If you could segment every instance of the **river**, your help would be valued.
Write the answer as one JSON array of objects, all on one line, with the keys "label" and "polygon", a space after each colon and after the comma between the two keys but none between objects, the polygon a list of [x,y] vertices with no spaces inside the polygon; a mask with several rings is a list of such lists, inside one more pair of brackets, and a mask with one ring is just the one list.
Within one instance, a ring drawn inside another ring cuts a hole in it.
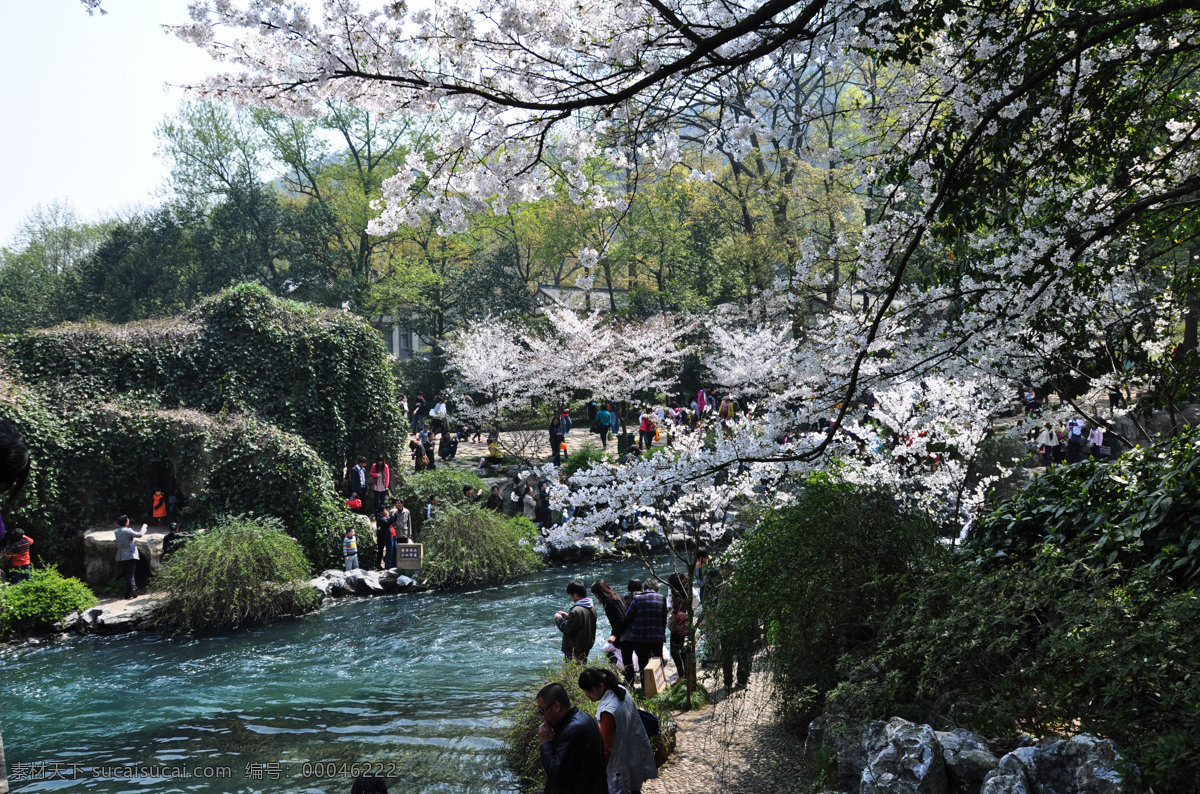
[{"label": "river", "polygon": [[[514,583],[495,587],[344,601],[305,617],[203,639],[183,639],[143,634],[0,646],[0,722],[13,792],[350,792],[353,766],[383,770],[392,792],[512,792],[518,790],[502,759],[503,710],[537,684],[538,673],[562,659],[552,613],[569,605],[564,586],[575,576],[589,583],[601,577],[620,584],[645,572],[637,561],[550,568]],[[601,609],[598,638],[608,630]]]}]

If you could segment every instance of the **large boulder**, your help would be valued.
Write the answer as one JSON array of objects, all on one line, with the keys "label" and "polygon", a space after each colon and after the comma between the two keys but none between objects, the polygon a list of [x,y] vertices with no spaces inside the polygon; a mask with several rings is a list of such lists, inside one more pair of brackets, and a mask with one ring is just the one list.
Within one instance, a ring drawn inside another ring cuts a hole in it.
[{"label": "large boulder", "polygon": [[385,592],[380,580],[378,572],[359,569],[355,569],[345,573],[345,579],[346,585],[353,594],[360,596],[368,596],[381,595]]},{"label": "large boulder", "polygon": [[1034,790],[1030,782],[1030,774],[1032,767],[1032,757],[1035,751],[1034,747],[1021,747],[1005,755],[998,763],[997,768],[988,774],[981,788],[981,794],[1033,794]]},{"label": "large boulder", "polygon": [[825,713],[819,716],[810,723],[804,746],[805,755],[811,765],[817,760],[822,751],[831,752],[836,761],[841,790],[851,791],[857,788],[867,761],[867,755],[861,740],[862,731],[843,716],[838,714]]},{"label": "large boulder", "polygon": [[983,737],[963,729],[956,729],[950,732],[934,732],[942,750],[942,756],[952,790],[964,792],[968,794],[978,794],[984,781],[990,772],[997,768],[998,760],[989,750]]},{"label": "large boulder", "polygon": [[321,573],[319,578],[326,582],[325,592],[330,596],[337,597],[352,595],[353,591],[346,581],[346,572],[336,569],[327,569]]},{"label": "large boulder", "polygon": [[[85,577],[90,585],[102,586],[117,577],[115,527],[107,529],[90,529],[83,534]],[[136,540],[139,557],[152,573],[161,566],[162,547],[163,540],[168,530],[162,527],[148,528],[146,535]]]},{"label": "large boulder", "polygon": [[867,755],[867,763],[860,777],[860,794],[948,794],[948,782],[940,744],[931,726],[915,724],[897,717],[885,724],[873,723],[863,734],[863,745]]},{"label": "large boulder", "polygon": [[1020,748],[1002,758],[998,769],[1019,768],[1024,771],[1034,794],[1076,794],[1081,791],[1090,794],[1131,794],[1140,790],[1140,774],[1136,767],[1124,760],[1112,740],[1098,738],[1089,734],[1082,734],[1063,740],[1047,740],[1033,747]]}]

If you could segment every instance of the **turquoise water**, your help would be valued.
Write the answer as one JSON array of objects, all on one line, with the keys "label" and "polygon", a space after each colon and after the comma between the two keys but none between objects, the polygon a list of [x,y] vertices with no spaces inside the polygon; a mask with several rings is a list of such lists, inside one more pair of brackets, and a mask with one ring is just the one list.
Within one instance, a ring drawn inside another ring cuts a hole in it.
[{"label": "turquoise water", "polygon": [[[509,792],[518,790],[502,759],[502,710],[536,686],[538,673],[562,658],[552,614],[569,603],[563,590],[571,577],[622,583],[645,570],[636,561],[549,569],[512,584],[490,588],[341,602],[313,615],[260,628],[197,640],[132,635],[0,648],[0,719],[12,791],[171,792],[349,792],[354,765],[384,772],[392,792]],[[608,631],[601,611],[599,634]]]}]

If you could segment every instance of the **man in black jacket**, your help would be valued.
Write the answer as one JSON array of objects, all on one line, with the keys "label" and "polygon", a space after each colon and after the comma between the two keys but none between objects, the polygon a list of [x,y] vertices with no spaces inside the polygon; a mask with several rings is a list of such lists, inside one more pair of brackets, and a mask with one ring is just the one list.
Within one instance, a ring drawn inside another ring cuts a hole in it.
[{"label": "man in black jacket", "polygon": [[560,611],[555,614],[556,625],[563,634],[561,649],[566,660],[586,662],[591,649],[594,645],[597,622],[597,614],[583,582],[579,580],[574,580],[568,584],[566,591],[573,604],[569,611]]},{"label": "man in black jacket", "polygon": [[352,498],[356,497],[361,500],[362,506],[356,511],[362,514],[367,514],[368,480],[366,463],[368,459],[364,456],[360,456],[355,466],[351,468],[349,475],[349,496]]},{"label": "man in black jacket", "polygon": [[595,720],[572,705],[563,686],[552,682],[537,693],[536,700],[543,722],[538,728],[541,762],[547,777],[546,794],[607,794],[608,790],[603,743],[599,728]]}]

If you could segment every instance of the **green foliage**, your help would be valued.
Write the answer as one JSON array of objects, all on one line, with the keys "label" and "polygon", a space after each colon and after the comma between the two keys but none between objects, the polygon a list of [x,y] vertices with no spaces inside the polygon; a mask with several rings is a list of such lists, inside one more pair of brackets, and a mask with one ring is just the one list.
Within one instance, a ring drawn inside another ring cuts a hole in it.
[{"label": "green foliage", "polygon": [[156,612],[155,621],[159,626],[186,633],[218,630],[263,621],[277,616],[299,614],[315,608],[319,601],[315,593],[303,585],[312,570],[299,544],[287,535],[279,521],[238,516],[229,518],[208,532],[197,536],[171,557],[159,574],[159,584],[166,598]]},{"label": "green foliage", "polygon": [[63,577],[54,567],[34,570],[31,579],[10,586],[0,585],[0,638],[13,634],[27,634],[48,627],[53,623],[73,611],[86,609],[95,605],[98,601],[85,584],[77,579]]},{"label": "green foliage", "polygon": [[443,507],[459,506],[467,504],[462,492],[463,486],[469,486],[474,490],[482,489],[486,493],[488,489],[485,483],[474,473],[454,471],[443,465],[432,471],[424,471],[407,476],[399,488],[398,492],[406,507],[411,511],[414,533],[419,532],[424,524],[424,513],[425,507],[435,495],[439,498],[439,505]]},{"label": "green foliage", "polygon": [[346,515],[334,487],[348,456],[399,450],[402,420],[392,398],[382,346],[375,331],[345,314],[322,312],[271,297],[259,287],[241,286],[222,294],[186,317],[120,327],[78,326],[2,339],[0,351],[0,417],[14,423],[30,447],[33,463],[29,485],[6,513],[37,538],[36,554],[72,573],[82,572],[81,532],[90,525],[107,524],[122,512],[134,517],[148,514],[154,488],[177,484],[184,498],[181,520],[202,526],[225,514],[252,512],[279,517],[318,565],[335,562]]},{"label": "green foliage", "polygon": [[185,497],[180,519],[190,525],[208,525],[227,513],[254,512],[279,518],[302,545],[314,563],[322,566],[341,558],[338,545],[348,514],[335,491],[326,466],[303,440],[247,416],[214,417],[195,411],[150,409],[125,400],[115,404],[94,405],[62,415],[52,411],[41,395],[0,378],[0,417],[13,422],[30,448],[33,463],[28,485],[5,513],[7,520],[20,522],[35,540],[34,554],[71,572],[83,572],[82,531],[91,525],[108,524],[120,513],[147,519],[153,490],[169,474]]},{"label": "green foliage", "polygon": [[1164,572],[1182,587],[1200,583],[1200,427],[1147,448],[1132,449],[1112,464],[1102,465],[1091,461],[1072,466],[1060,466],[1028,483],[1015,498],[981,520],[967,546],[995,564],[1035,559],[1041,546],[1050,545],[1060,554],[1098,568],[1117,564],[1129,570],[1142,565]]},{"label": "green foliage", "polygon": [[564,473],[569,477],[579,471],[590,469],[594,464],[606,462],[609,458],[605,451],[597,447],[591,446],[585,446],[567,456],[564,462]]},{"label": "green foliage", "polygon": [[932,531],[923,521],[902,515],[887,492],[855,486],[815,475],[801,485],[792,504],[763,518],[747,535],[738,555],[736,573],[726,581],[707,585],[717,604],[706,607],[719,642],[739,648],[755,647],[765,628],[774,658],[772,673],[785,715],[805,726],[822,709],[825,694],[837,684],[836,658],[870,638],[877,611],[893,602],[921,569],[934,541]]},{"label": "green foliage", "polygon": [[400,449],[404,428],[396,402],[385,350],[379,334],[350,314],[317,309],[276,298],[260,286],[243,284],[222,292],[182,317],[118,327],[95,324],[64,327],[7,338],[0,350],[7,369],[45,391],[53,401],[85,405],[131,394],[162,408],[250,414],[304,439],[323,458],[331,475],[340,478],[348,457],[384,451],[394,456]]},{"label": "green foliage", "polygon": [[494,512],[473,506],[450,506],[442,509],[422,532],[425,556],[422,574],[432,586],[497,582],[529,573],[542,567],[541,559],[533,550],[527,521],[519,522],[505,518]]},{"label": "green foliage", "polygon": [[687,691],[686,681],[680,680],[663,692],[651,698],[649,702],[666,710],[683,711],[697,710],[708,706],[708,691],[697,682],[696,689],[689,698]]},{"label": "green foliage", "polygon": [[1087,732],[1111,738],[1141,767],[1146,782],[1157,791],[1184,791],[1200,777],[1200,639],[1200,593],[1177,590],[1164,572],[1144,566],[1134,571],[1101,570],[1061,557],[1053,547],[1033,551],[1031,560],[985,572],[976,565],[950,566],[922,578],[920,586],[903,593],[882,629],[877,649],[865,659],[844,658],[842,672],[847,679],[832,696],[859,718],[899,715],[940,725],[963,725],[993,735],[1024,731],[1038,736]]}]

